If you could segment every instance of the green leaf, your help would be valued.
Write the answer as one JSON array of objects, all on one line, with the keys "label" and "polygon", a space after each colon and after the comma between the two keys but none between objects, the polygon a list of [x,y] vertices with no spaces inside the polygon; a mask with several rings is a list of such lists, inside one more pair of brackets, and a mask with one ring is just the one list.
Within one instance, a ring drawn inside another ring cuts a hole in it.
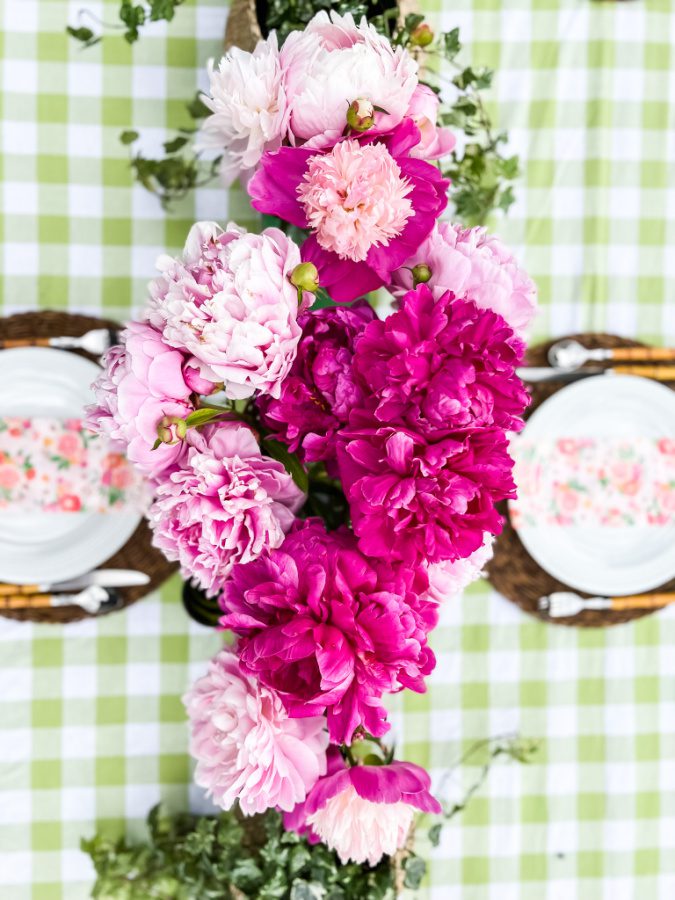
[{"label": "green leaf", "polygon": [[194,99],[185,105],[189,114],[193,119],[198,120],[209,116],[212,112],[204,103],[201,98],[201,92],[196,92]]},{"label": "green leaf", "polygon": [[188,428],[197,428],[206,424],[222,414],[226,411],[222,409],[205,408],[201,408],[194,411],[187,416],[185,420]]},{"label": "green leaf", "polygon": [[92,30],[84,26],[76,28],[71,26],[67,26],[66,31],[70,36],[81,42],[84,46],[86,48],[93,46],[101,40],[100,36],[96,36]]},{"label": "green leaf", "polygon": [[446,59],[452,62],[461,50],[461,44],[459,38],[459,28],[454,28],[449,32],[445,32],[442,37],[443,39],[443,46]]},{"label": "green leaf", "polygon": [[138,132],[134,130],[124,130],[120,135],[120,142],[124,145],[129,145],[133,143],[138,140],[139,136]]},{"label": "green leaf", "polygon": [[411,889],[415,890],[419,888],[426,872],[426,862],[421,858],[413,854],[408,857],[405,861],[404,866],[405,875],[404,880],[404,886]]},{"label": "green leaf", "polygon": [[262,447],[265,453],[274,459],[282,463],[287,472],[291,475],[297,486],[305,493],[308,491],[309,483],[308,476],[306,471],[295,454],[290,453],[286,446],[276,440],[269,438],[265,438],[262,442]]},{"label": "green leaf", "polygon": [[438,847],[440,843],[441,832],[443,823],[439,822],[430,827],[428,833],[428,838],[430,842],[433,847]]},{"label": "green leaf", "polygon": [[166,152],[171,154],[177,152],[189,143],[189,138],[182,136],[176,136],[174,139],[164,142],[163,146]]}]

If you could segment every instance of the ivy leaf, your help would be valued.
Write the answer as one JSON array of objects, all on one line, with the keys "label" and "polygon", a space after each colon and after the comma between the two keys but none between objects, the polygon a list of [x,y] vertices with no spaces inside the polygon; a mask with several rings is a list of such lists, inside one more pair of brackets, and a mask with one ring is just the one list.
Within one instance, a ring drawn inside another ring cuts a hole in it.
[{"label": "ivy leaf", "polygon": [[201,99],[201,92],[196,92],[194,99],[185,105],[189,114],[193,119],[198,120],[209,116],[212,112],[204,103]]},{"label": "ivy leaf", "polygon": [[129,145],[135,142],[139,137],[139,133],[134,130],[124,130],[120,135],[120,141],[124,146]]},{"label": "ivy leaf", "polygon": [[428,833],[428,838],[430,842],[433,847],[438,847],[440,843],[441,832],[443,823],[439,822],[430,827]]},{"label": "ivy leaf", "polygon": [[177,152],[187,145],[189,141],[188,137],[178,136],[173,139],[165,142],[164,142],[163,146],[166,152],[170,154]]},{"label": "ivy leaf", "polygon": [[262,441],[262,447],[268,455],[282,464],[286,470],[291,476],[298,487],[306,494],[309,486],[309,481],[307,473],[296,455],[291,453],[284,444],[271,438],[267,438]]},{"label": "ivy leaf", "polygon": [[79,41],[83,44],[83,49],[91,47],[100,42],[101,38],[100,36],[96,36],[91,29],[83,26],[76,28],[71,26],[67,26],[66,30],[69,35]]},{"label": "ivy leaf", "polygon": [[461,44],[459,38],[459,28],[454,28],[449,32],[445,32],[442,37],[445,56],[448,61],[452,62],[461,50]]},{"label": "ivy leaf", "polygon": [[413,854],[405,859],[404,868],[405,873],[404,884],[405,887],[415,890],[419,888],[426,872],[426,862],[420,857]]}]

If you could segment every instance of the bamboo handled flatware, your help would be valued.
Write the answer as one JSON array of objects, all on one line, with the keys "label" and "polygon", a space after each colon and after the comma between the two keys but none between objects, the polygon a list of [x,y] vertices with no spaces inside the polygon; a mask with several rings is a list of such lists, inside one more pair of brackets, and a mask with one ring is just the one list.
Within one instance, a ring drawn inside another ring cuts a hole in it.
[{"label": "bamboo handled flatware", "polygon": [[675,593],[658,593],[642,594],[614,597],[597,597],[584,598],[573,592],[555,592],[541,598],[538,602],[538,609],[552,618],[572,617],[586,610],[616,611],[657,609],[675,603]]},{"label": "bamboo handled flatware", "polygon": [[68,606],[77,606],[92,615],[110,612],[120,607],[122,600],[118,592],[98,585],[92,585],[76,594],[58,593],[6,593],[0,596],[0,610],[31,610],[53,608]]},{"label": "bamboo handled flatware", "polygon": [[93,355],[101,356],[112,346],[118,342],[118,333],[113,329],[101,328],[91,330],[80,336],[33,337],[6,339],[0,339],[0,349],[11,349],[27,347],[47,347],[70,350],[82,350]]},{"label": "bamboo handled flatware", "polygon": [[548,351],[548,361],[552,367],[564,370],[573,370],[579,368],[588,362],[675,362],[675,348],[649,347],[586,348],[579,342],[573,339],[564,339],[553,344]]}]

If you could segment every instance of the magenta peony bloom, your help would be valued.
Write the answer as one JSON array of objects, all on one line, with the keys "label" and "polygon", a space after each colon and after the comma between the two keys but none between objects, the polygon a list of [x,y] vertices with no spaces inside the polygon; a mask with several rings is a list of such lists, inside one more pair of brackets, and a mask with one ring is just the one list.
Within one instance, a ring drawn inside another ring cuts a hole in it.
[{"label": "magenta peony bloom", "polygon": [[355,368],[372,395],[373,418],[378,423],[402,426],[432,439],[443,437],[458,429],[492,427],[517,431],[523,427],[522,414],[529,402],[529,395],[514,370],[524,355],[524,345],[502,318],[489,310],[479,309],[473,302],[456,299],[448,292],[436,301],[426,284],[403,296],[399,309],[384,320],[371,322],[357,341],[354,360]]},{"label": "magenta peony bloom", "polygon": [[299,320],[303,332],[295,361],[289,375],[282,384],[280,398],[260,397],[258,403],[263,422],[275,438],[286,444],[292,452],[299,452],[303,459],[311,462],[319,460],[331,461],[335,458],[336,432],[348,422],[350,410],[363,400],[362,390],[355,379],[353,364],[353,350],[355,340],[375,317],[374,309],[366,301],[357,301],[353,306],[324,308],[310,311]]},{"label": "magenta peony bloom", "polygon": [[[270,228],[259,234],[248,234],[231,223],[224,232],[215,223],[203,222],[193,226],[188,236],[182,260],[162,256],[157,264],[162,273],[151,285],[151,301],[147,314],[149,321],[162,332],[167,343],[186,352],[199,367],[199,374],[204,381],[223,385],[230,399],[247,399],[256,391],[276,395],[294,360],[299,337],[297,289],[290,283],[289,276],[300,261],[299,248],[278,229]],[[312,302],[312,294],[305,294],[305,304]]]},{"label": "magenta peony bloom", "polygon": [[390,41],[363,19],[357,26],[351,14],[342,16],[335,12],[321,11],[315,15],[304,30],[291,32],[280,51],[280,59],[286,94],[290,103],[289,137],[292,144],[306,143],[313,148],[329,147],[339,141],[345,130],[347,108],[355,101],[362,99],[380,109],[374,111],[374,132],[390,131],[403,120],[418,82],[418,64],[404,47],[394,48]]},{"label": "magenta peony bloom", "polygon": [[324,717],[290,718],[277,694],[242,672],[236,655],[225,648],[211,660],[207,674],[197,680],[184,699],[191,726],[190,752],[197,760],[195,780],[223,809],[230,809],[237,799],[245,816],[260,813],[272,807],[288,812],[304,801],[308,792],[326,771],[326,751],[328,739]]},{"label": "magenta peony bloom", "polygon": [[420,131],[421,139],[418,145],[412,150],[411,155],[422,159],[435,160],[447,156],[453,149],[456,143],[456,138],[450,128],[437,126],[437,119],[440,102],[438,95],[426,85],[418,84],[411,99],[407,112],[407,116],[411,117]]},{"label": "magenta peony bloom", "polygon": [[410,269],[419,264],[426,264],[431,270],[431,278],[428,285],[437,300],[450,290],[458,297],[473,300],[479,307],[492,310],[503,317],[516,333],[523,336],[536,311],[537,297],[536,286],[499,239],[487,233],[485,228],[479,227],[468,229],[448,223],[441,223],[431,233],[425,241],[415,248],[402,267],[392,274],[391,291],[399,298],[413,287]]},{"label": "magenta peony bloom", "polygon": [[465,558],[479,548],[486,531],[496,535],[501,529],[501,518],[495,508],[495,502],[515,496],[515,487],[511,472],[513,464],[507,452],[507,442],[503,432],[493,429],[483,429],[459,433],[435,443],[429,443],[420,435],[395,427],[370,428],[370,419],[364,416],[366,427],[361,431],[354,430],[338,444],[338,462],[344,491],[349,501],[353,526],[361,550],[366,556],[400,561],[408,566]]},{"label": "magenta peony bloom", "polygon": [[183,418],[194,410],[188,398],[191,392],[183,374],[184,355],[165,344],[160,333],[147,324],[132,322],[121,334],[121,344],[111,348],[105,355],[103,370],[93,385],[97,405],[89,407],[87,423],[92,430],[109,437],[144,474],[154,478],[181,461],[187,451],[184,443],[164,444],[153,450],[157,437],[157,425],[164,416]]},{"label": "magenta peony bloom", "polygon": [[326,710],[330,737],[336,743],[349,742],[358,726],[377,737],[389,730],[381,695],[407,687],[422,693],[425,689],[423,677],[433,669],[435,659],[425,637],[438,620],[435,605],[419,599],[410,590],[408,576],[360,553],[353,535],[345,530],[329,533],[318,519],[296,524],[280,549],[267,552],[252,564],[236,566],[220,600],[225,614],[220,623],[240,636],[238,647],[243,668],[279,693],[292,716],[318,715]]},{"label": "magenta peony bloom", "polygon": [[337,302],[350,301],[388,282],[392,272],[411,256],[430,233],[437,219],[447,204],[447,182],[436,167],[423,160],[411,158],[411,152],[420,140],[420,131],[408,117],[388,135],[345,140],[324,153],[302,147],[285,147],[262,156],[260,167],[248,185],[253,207],[261,212],[273,214],[301,228],[311,228],[312,233],[302,246],[302,258],[316,265],[322,285]]},{"label": "magenta peony bloom", "polygon": [[184,578],[193,579],[211,596],[223,587],[235,563],[252,561],[265,550],[279,546],[294,520],[294,514],[303,503],[304,496],[281,463],[263,456],[250,429],[242,424],[227,423],[208,427],[203,434],[192,438],[198,444],[189,448],[181,467],[160,483],[148,517],[154,533],[153,543],[171,560],[179,560]]},{"label": "magenta peony bloom", "polygon": [[375,866],[385,854],[391,856],[405,844],[416,811],[438,814],[442,811],[441,804],[430,794],[430,779],[427,772],[415,764],[397,761],[386,765],[359,765],[349,768],[344,766],[318,780],[300,809],[284,817],[288,828],[294,826],[301,832],[309,830],[313,840],[320,839],[337,852],[343,865],[350,861]]}]

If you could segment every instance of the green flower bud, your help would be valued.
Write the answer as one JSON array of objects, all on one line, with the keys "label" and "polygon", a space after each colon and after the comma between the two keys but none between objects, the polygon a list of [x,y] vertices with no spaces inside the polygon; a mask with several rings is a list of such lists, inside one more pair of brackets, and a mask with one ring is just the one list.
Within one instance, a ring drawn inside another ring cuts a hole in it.
[{"label": "green flower bud", "polygon": [[187,425],[185,421],[179,417],[169,416],[164,416],[159,421],[157,427],[157,432],[158,440],[162,443],[173,445],[179,443],[185,436],[187,432]]},{"label": "green flower bud", "polygon": [[423,263],[421,263],[414,266],[411,270],[413,278],[413,284],[415,288],[420,284],[425,284],[432,278],[432,271],[429,266]]},{"label": "green flower bud", "polygon": [[315,265],[310,262],[305,262],[297,265],[290,274],[290,282],[297,288],[299,292],[306,291],[314,293],[319,289],[319,274]]},{"label": "green flower bud", "polygon": [[352,102],[348,108],[346,119],[349,127],[353,130],[359,132],[365,132],[371,129],[375,123],[375,111],[371,101],[364,98],[358,98]]},{"label": "green flower bud", "polygon": [[410,36],[410,43],[414,46],[423,48],[428,46],[434,41],[434,34],[429,25],[423,22],[414,29]]}]

